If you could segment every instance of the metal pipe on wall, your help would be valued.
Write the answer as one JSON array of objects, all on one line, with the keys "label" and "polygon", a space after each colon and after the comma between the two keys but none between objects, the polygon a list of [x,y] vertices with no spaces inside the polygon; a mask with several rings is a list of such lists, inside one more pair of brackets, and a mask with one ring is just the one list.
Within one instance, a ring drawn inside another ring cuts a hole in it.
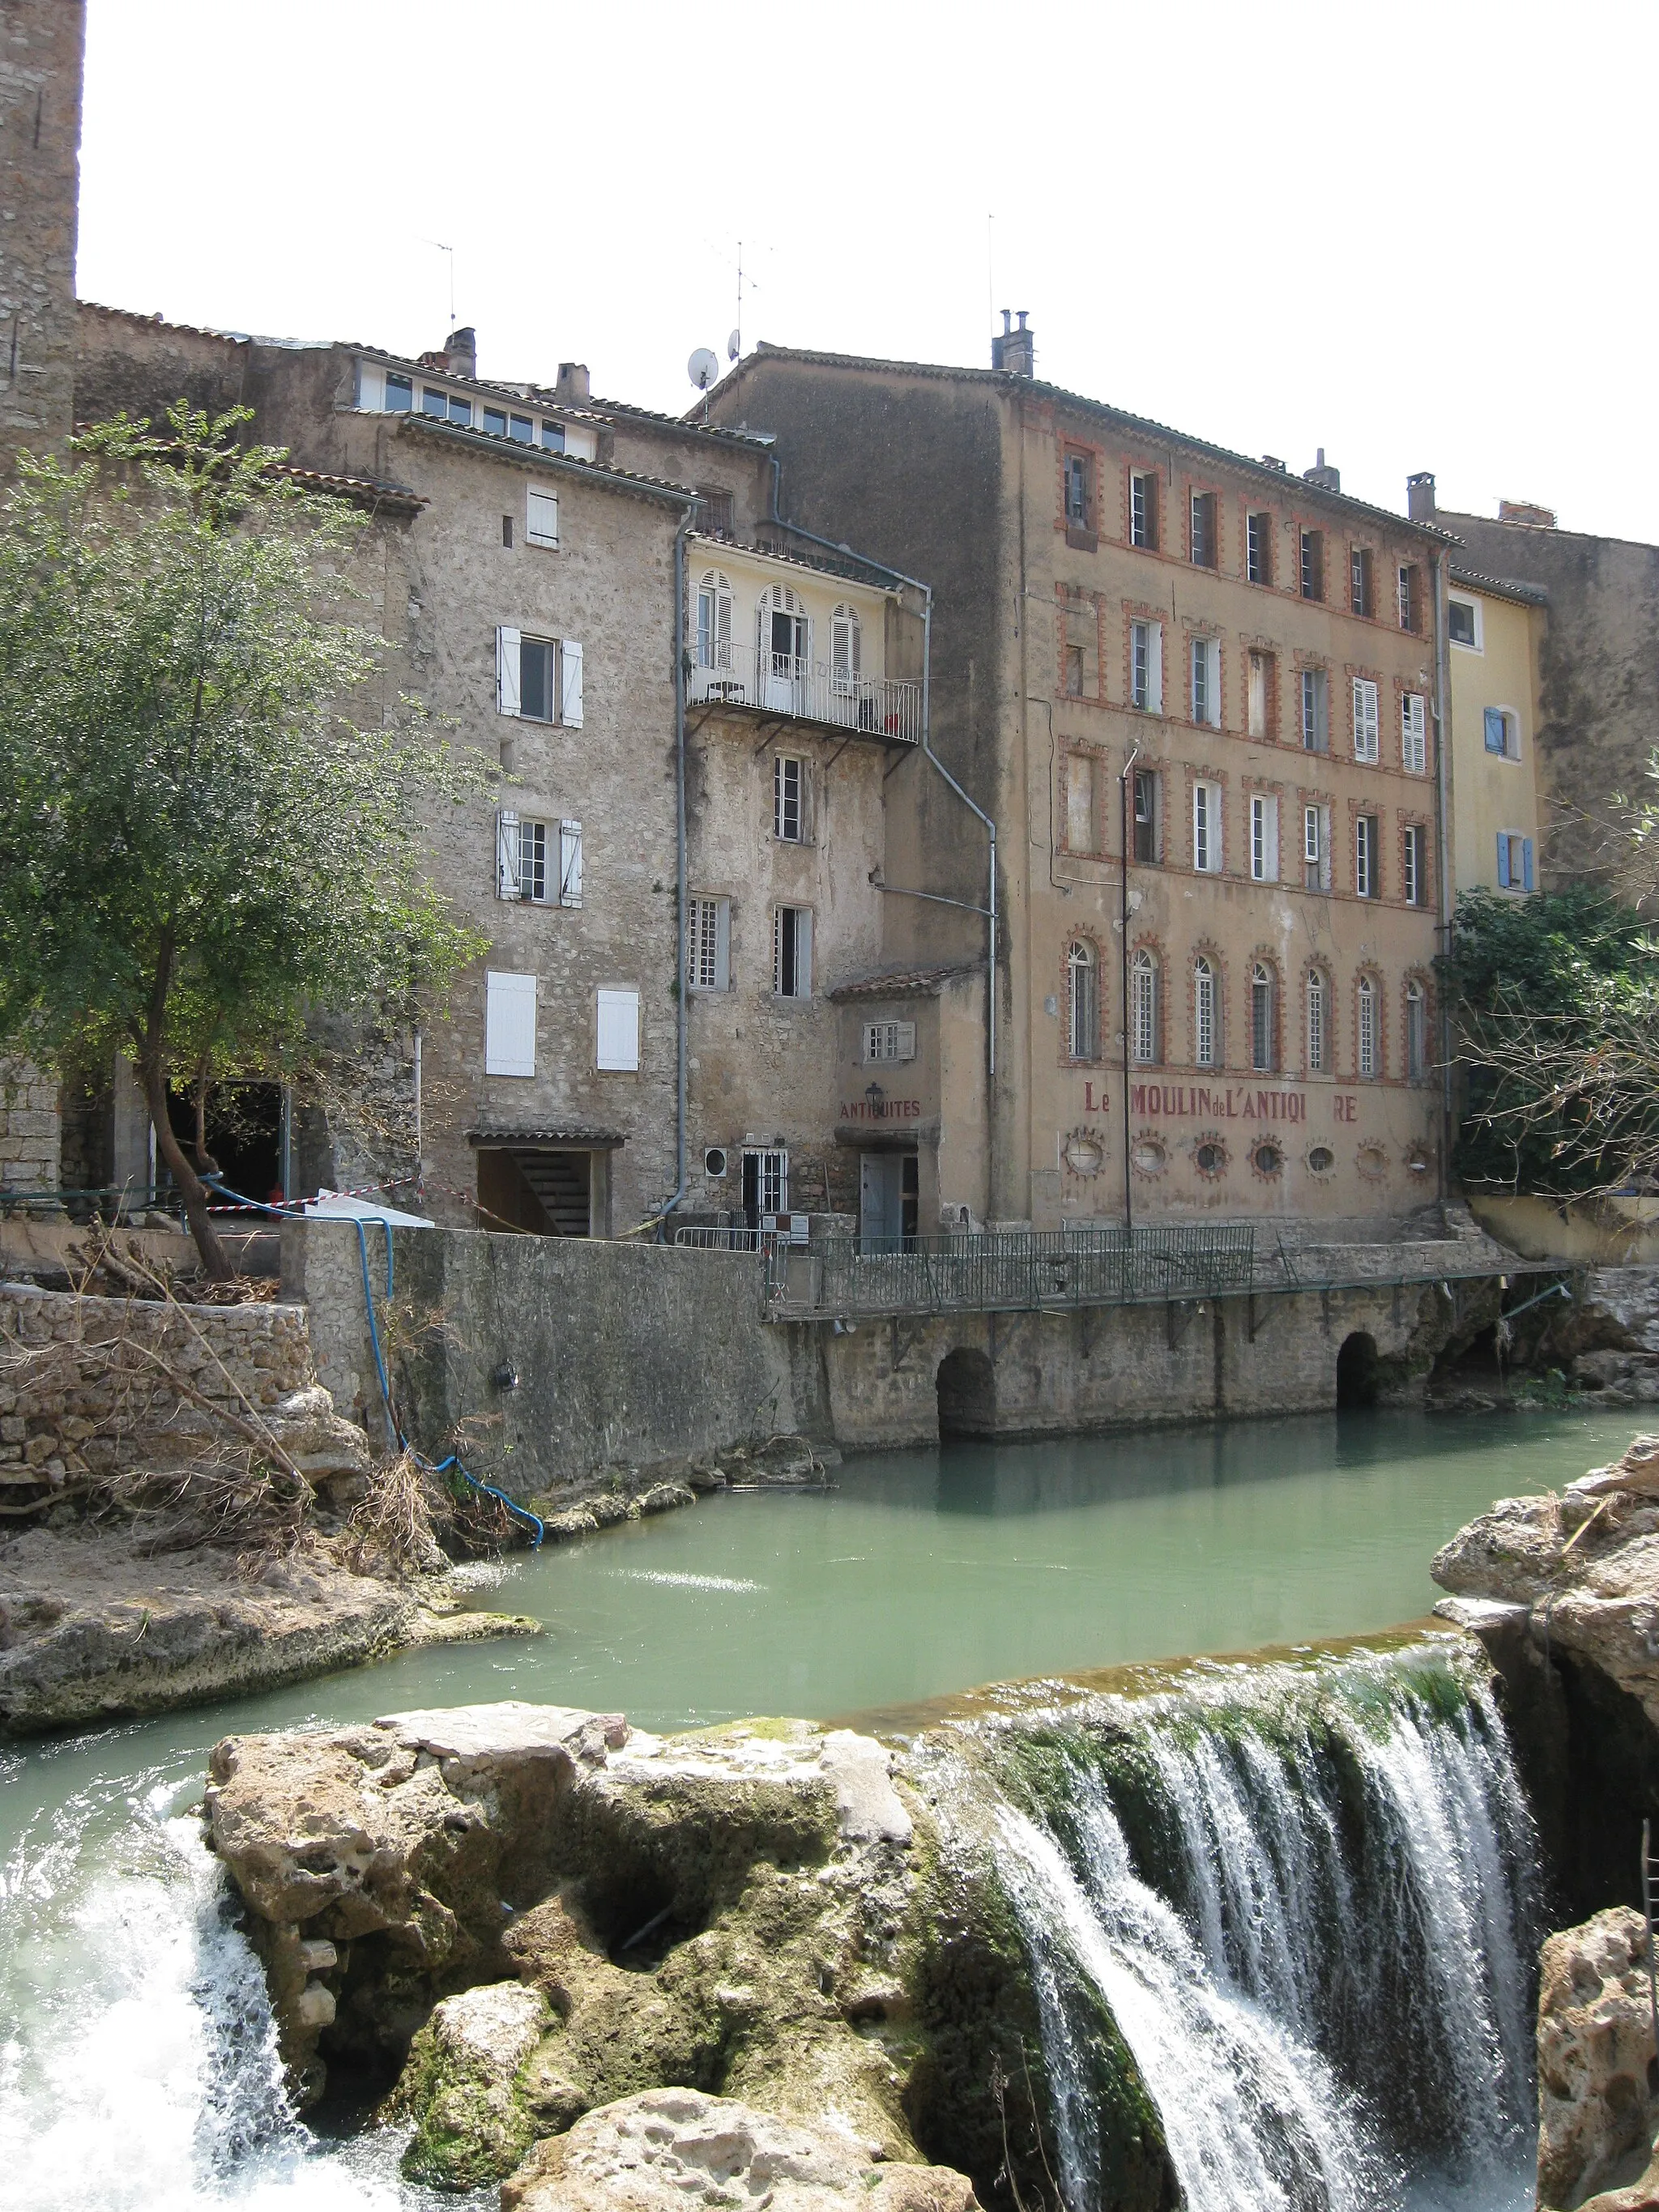
[{"label": "metal pipe on wall", "polygon": [[[1449,953],[1451,947],[1452,873],[1449,829],[1449,738],[1450,714],[1445,552],[1440,551],[1434,556],[1434,588],[1435,726],[1437,798],[1437,915],[1441,952]],[[1450,1018],[1446,990],[1437,993],[1443,1079],[1443,1126],[1438,1176],[1438,1194],[1443,1202],[1448,1194],[1454,1120]]]},{"label": "metal pipe on wall", "polygon": [[1123,1179],[1126,1233],[1132,1234],[1133,1218],[1130,1085],[1131,1053],[1130,964],[1129,939],[1130,798],[1131,779],[1141,749],[1137,740],[1130,750],[1120,775],[1121,888],[1120,908],[1121,957]]},{"label": "metal pipe on wall", "polygon": [[688,916],[686,775],[685,544],[696,508],[690,499],[674,539],[673,574],[673,672],[675,722],[677,897],[677,960],[674,987],[677,1016],[676,1187],[658,1216],[658,1236],[663,1238],[663,1224],[684,1198],[687,1182],[688,1052],[689,994],[685,984]]}]

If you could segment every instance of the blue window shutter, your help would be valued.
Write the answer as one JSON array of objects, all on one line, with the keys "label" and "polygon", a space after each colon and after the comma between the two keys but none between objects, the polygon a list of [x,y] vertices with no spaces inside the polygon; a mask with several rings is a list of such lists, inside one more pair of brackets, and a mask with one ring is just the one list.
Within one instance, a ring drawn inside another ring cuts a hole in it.
[{"label": "blue window shutter", "polygon": [[1528,837],[1522,841],[1523,889],[1530,893],[1534,887],[1534,841]]},{"label": "blue window shutter", "polygon": [[1501,755],[1505,751],[1505,737],[1503,712],[1499,709],[1489,708],[1484,710],[1484,738],[1485,748],[1487,751]]},{"label": "blue window shutter", "polygon": [[1497,836],[1497,848],[1498,878],[1499,887],[1507,888],[1510,884],[1509,854],[1509,839],[1507,834],[1500,831]]}]

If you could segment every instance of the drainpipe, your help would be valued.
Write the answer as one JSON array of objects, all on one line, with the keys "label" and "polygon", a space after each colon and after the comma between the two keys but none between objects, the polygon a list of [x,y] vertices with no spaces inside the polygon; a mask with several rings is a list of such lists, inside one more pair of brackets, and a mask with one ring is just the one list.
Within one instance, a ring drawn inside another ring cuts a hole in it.
[{"label": "drainpipe", "polygon": [[1120,775],[1121,877],[1121,999],[1122,1018],[1122,1095],[1123,1179],[1126,1234],[1132,1238],[1133,1219],[1130,1086],[1131,1043],[1129,922],[1130,804],[1131,781],[1140,748],[1138,739],[1130,750]]},{"label": "drainpipe", "polygon": [[688,904],[687,869],[685,617],[685,546],[695,509],[689,501],[674,540],[673,579],[674,602],[673,659],[677,825],[677,955],[675,993],[677,1013],[676,1188],[661,1209],[657,1225],[659,1241],[665,1241],[663,1224],[684,1198],[687,1184],[688,1052],[689,996],[685,986]]},{"label": "drainpipe", "polygon": [[[1447,636],[1445,552],[1440,551],[1434,557],[1435,728],[1437,787],[1437,908],[1440,950],[1448,955],[1451,949],[1452,874],[1449,838],[1449,729],[1450,713]],[[1443,988],[1438,992],[1443,1078],[1443,1139],[1440,1150],[1439,1197],[1443,1204],[1448,1194],[1454,1118],[1450,1018],[1447,992]]]}]

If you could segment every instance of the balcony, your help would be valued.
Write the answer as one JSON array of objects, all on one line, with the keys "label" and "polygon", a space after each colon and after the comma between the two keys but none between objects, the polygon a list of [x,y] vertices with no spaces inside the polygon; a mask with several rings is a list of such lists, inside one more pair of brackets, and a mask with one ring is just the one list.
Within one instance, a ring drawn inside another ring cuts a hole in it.
[{"label": "balcony", "polygon": [[878,679],[788,654],[723,642],[696,647],[688,682],[688,702],[732,707],[769,716],[779,715],[866,735],[879,741],[908,744],[920,743],[922,734],[922,686],[916,681]]}]

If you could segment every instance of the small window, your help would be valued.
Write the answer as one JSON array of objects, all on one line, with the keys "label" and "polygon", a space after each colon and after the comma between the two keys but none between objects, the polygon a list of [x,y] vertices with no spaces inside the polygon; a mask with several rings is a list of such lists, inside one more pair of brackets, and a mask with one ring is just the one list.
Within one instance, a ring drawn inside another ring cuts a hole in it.
[{"label": "small window", "polygon": [[1380,759],[1379,692],[1376,682],[1368,678],[1354,678],[1352,684],[1354,759],[1358,762],[1374,765]]},{"label": "small window", "polygon": [[1415,564],[1400,564],[1397,574],[1397,604],[1399,624],[1402,630],[1419,634],[1422,627],[1422,580],[1420,568]]},{"label": "small window", "polygon": [[429,387],[422,387],[422,410],[424,415],[440,419],[446,418],[447,411],[447,397],[442,391]]},{"label": "small window", "polygon": [[1218,1140],[1206,1139],[1198,1143],[1194,1152],[1194,1162],[1200,1172],[1206,1177],[1214,1178],[1224,1172],[1227,1162],[1225,1146]]},{"label": "small window", "polygon": [[704,1152],[704,1173],[711,1179],[721,1179],[726,1175],[728,1164],[727,1152],[724,1147],[709,1147]]},{"label": "small window", "polygon": [[1075,752],[1066,756],[1066,844],[1070,852],[1090,854],[1097,849],[1099,833],[1099,811],[1097,778],[1097,763],[1092,756]]},{"label": "small window", "polygon": [[1378,896],[1378,818],[1364,813],[1355,817],[1355,894],[1363,900]]},{"label": "small window", "polygon": [[1407,824],[1404,830],[1402,842],[1403,888],[1406,903],[1419,907],[1427,904],[1426,831],[1422,824]]},{"label": "small window", "polygon": [[1534,888],[1533,840],[1519,833],[1499,830],[1497,834],[1498,875],[1498,887],[1519,892],[1531,892]]},{"label": "small window", "polygon": [[862,1024],[862,1059],[866,1064],[914,1060],[916,1051],[916,1024],[895,1020],[881,1020]]},{"label": "small window", "polygon": [[1065,519],[1068,526],[1087,530],[1091,527],[1092,501],[1091,465],[1088,455],[1068,452],[1064,461]]},{"label": "small window", "polygon": [[1304,529],[1300,532],[1299,545],[1300,562],[1300,592],[1304,599],[1321,602],[1324,597],[1323,562],[1323,534],[1316,530]]},{"label": "small window", "polygon": [[1361,976],[1357,989],[1357,1068],[1360,1079],[1375,1079],[1380,1071],[1379,1013],[1379,988],[1373,977]]},{"label": "small window", "polygon": [[1065,649],[1065,692],[1067,696],[1080,697],[1084,695],[1085,678],[1085,659],[1082,646],[1067,646]]},{"label": "small window", "polygon": [[803,843],[808,842],[807,807],[808,763],[798,757],[778,755],[774,759],[774,837],[780,842]]},{"label": "small window", "polygon": [[1322,970],[1316,968],[1309,969],[1306,978],[1306,1066],[1310,1075],[1328,1072],[1329,983]]},{"label": "small window", "polygon": [[774,993],[780,998],[803,1000],[811,996],[811,941],[812,916],[809,908],[781,905],[774,910]]},{"label": "small window", "polygon": [[507,434],[507,422],[506,410],[486,406],[482,409],[482,426],[486,434],[504,438]]},{"label": "small window", "polygon": [[743,1200],[745,1209],[757,1218],[788,1212],[788,1153],[784,1150],[750,1150],[743,1154]]},{"label": "small window", "polygon": [[526,542],[532,545],[556,549],[559,544],[559,512],[556,495],[536,488],[526,490]]},{"label": "small window", "polygon": [[504,627],[497,631],[497,708],[503,715],[580,727],[583,708],[582,647],[576,641],[554,641],[526,637],[516,629]]},{"label": "small window", "polygon": [[1423,694],[1407,693],[1401,697],[1401,756],[1403,769],[1409,774],[1425,774],[1427,768],[1426,735],[1426,700]]},{"label": "small window", "polygon": [[452,422],[470,427],[472,421],[472,404],[470,399],[451,393],[447,398],[447,416]]},{"label": "small window", "polygon": [[550,824],[543,821],[523,818],[513,811],[504,810],[497,816],[497,896],[505,900],[543,903],[550,902],[549,866]]},{"label": "small window", "polygon": [[599,988],[596,994],[596,1067],[602,1072],[637,1072],[640,1066],[640,1025],[641,998],[638,990],[630,988],[613,989]]},{"label": "small window", "polygon": [[1159,831],[1159,777],[1156,770],[1136,769],[1133,778],[1133,859],[1142,865],[1158,865],[1161,856],[1161,842]]},{"label": "small window", "polygon": [[1353,614],[1370,618],[1375,612],[1373,558],[1371,551],[1367,548],[1352,547],[1350,557],[1351,611]]},{"label": "small window", "polygon": [[1305,750],[1322,754],[1328,751],[1328,685],[1326,672],[1320,669],[1304,669],[1300,673],[1302,743]]},{"label": "small window", "polygon": [[385,378],[385,408],[386,411],[410,411],[413,408],[413,380],[407,375],[387,370]]},{"label": "small window", "polygon": [[1273,970],[1265,962],[1258,962],[1253,964],[1251,977],[1252,1064],[1254,1072],[1271,1072],[1277,1067],[1277,1024],[1276,986]]},{"label": "small window", "polygon": [[1159,970],[1156,955],[1144,946],[1134,952],[1131,965],[1131,1046],[1133,1060],[1140,1065],[1156,1065],[1161,1060],[1160,1036]]},{"label": "small window", "polygon": [[544,420],[541,425],[540,444],[544,450],[557,453],[565,451],[565,433],[563,423]]},{"label": "small window", "polygon": [[1279,1146],[1269,1141],[1263,1141],[1254,1149],[1250,1156],[1252,1164],[1259,1174],[1267,1178],[1275,1178],[1282,1170],[1285,1158]]},{"label": "small window", "polygon": [[1269,513],[1255,513],[1247,516],[1247,580],[1255,585],[1271,586],[1273,580],[1273,518]]},{"label": "small window", "polygon": [[520,715],[525,719],[549,722],[557,720],[556,647],[555,641],[521,638],[520,650]]},{"label": "small window", "polygon": [[1253,793],[1250,799],[1250,871],[1253,881],[1276,883],[1279,879],[1279,801],[1272,794]]},{"label": "small window", "polygon": [[1448,603],[1448,625],[1449,640],[1453,643],[1472,650],[1480,650],[1480,629],[1476,606],[1474,602],[1453,598]]},{"label": "small window", "polygon": [[1193,805],[1194,857],[1193,863],[1195,872],[1220,874],[1223,870],[1222,795],[1219,785],[1201,781],[1194,784]]},{"label": "small window", "polygon": [[1221,727],[1221,714],[1218,640],[1194,636],[1190,642],[1191,714],[1194,724],[1218,728]]},{"label": "small window", "polygon": [[1157,550],[1158,544],[1158,480],[1151,471],[1132,471],[1130,477],[1130,541],[1132,545],[1146,550]]},{"label": "small window", "polygon": [[723,897],[696,896],[689,899],[687,918],[687,988],[695,992],[724,991],[729,988],[730,901]]},{"label": "small window", "polygon": [[1194,963],[1194,1063],[1203,1067],[1221,1065],[1218,994],[1214,965],[1207,957],[1200,955]]},{"label": "small window", "polygon": [[1218,562],[1217,502],[1214,493],[1195,492],[1191,495],[1189,542],[1190,559],[1194,564],[1214,568]]},{"label": "small window", "polygon": [[502,542],[504,547],[510,550],[514,544],[514,522],[512,515],[503,515],[501,520]]},{"label": "small window", "polygon": [[1073,1060],[1092,1060],[1098,1057],[1098,971],[1095,947],[1086,940],[1076,940],[1068,945],[1066,954],[1068,1030],[1067,1048]]},{"label": "small window", "polygon": [[1304,805],[1304,888],[1314,892],[1330,890],[1330,821],[1328,806],[1316,804]]},{"label": "small window", "polygon": [[1420,983],[1414,981],[1408,983],[1406,994],[1406,1030],[1407,1078],[1412,1083],[1422,1083],[1427,1073],[1427,1008],[1426,995]]},{"label": "small window", "polygon": [[1158,714],[1162,713],[1161,625],[1152,622],[1138,620],[1130,623],[1130,704],[1136,708]]},{"label": "small window", "polygon": [[1520,748],[1518,719],[1511,711],[1499,708],[1488,708],[1484,710],[1484,739],[1486,750],[1489,753],[1511,759],[1520,758]]},{"label": "small window", "polygon": [[729,490],[701,485],[697,489],[692,526],[707,535],[724,538],[732,537],[733,495]]},{"label": "small window", "polygon": [[514,441],[525,444],[534,444],[535,425],[532,418],[514,414],[509,416],[508,434]]},{"label": "small window", "polygon": [[1269,739],[1273,734],[1275,679],[1274,657],[1267,652],[1252,649],[1248,659],[1248,735],[1253,738]]},{"label": "small window", "polygon": [[1311,1172],[1322,1176],[1332,1172],[1335,1164],[1334,1152],[1328,1146],[1317,1145],[1310,1148],[1307,1157],[1307,1164]]}]

